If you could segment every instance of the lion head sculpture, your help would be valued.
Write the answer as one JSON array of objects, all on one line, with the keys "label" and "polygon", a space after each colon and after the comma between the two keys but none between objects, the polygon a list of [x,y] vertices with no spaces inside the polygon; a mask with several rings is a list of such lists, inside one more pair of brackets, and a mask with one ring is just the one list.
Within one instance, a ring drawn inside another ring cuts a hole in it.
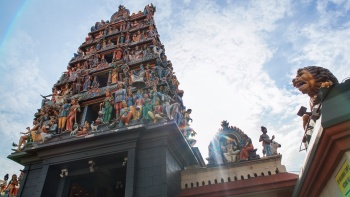
[{"label": "lion head sculpture", "polygon": [[315,97],[319,92],[319,90],[322,86],[327,88],[332,85],[334,84],[338,84],[339,83],[337,79],[329,70],[322,67],[314,66],[309,66],[299,69],[298,69],[296,77],[292,80],[293,86],[298,89],[298,90],[304,94],[307,94],[311,99]]}]

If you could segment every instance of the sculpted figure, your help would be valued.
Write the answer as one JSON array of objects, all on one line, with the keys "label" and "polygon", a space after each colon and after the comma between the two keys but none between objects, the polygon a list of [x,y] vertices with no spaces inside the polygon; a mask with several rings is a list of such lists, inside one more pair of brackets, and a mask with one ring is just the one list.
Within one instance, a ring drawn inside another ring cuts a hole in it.
[{"label": "sculpted figure", "polygon": [[[312,112],[314,107],[317,108],[319,107],[317,106],[320,102],[322,98],[318,98],[320,88],[327,88],[334,84],[338,84],[339,83],[336,77],[327,69],[321,67],[315,66],[310,66],[298,69],[296,76],[292,81],[294,87],[298,89],[301,93],[306,94],[310,97],[310,108]],[[312,132],[312,130],[308,131],[307,126],[311,117],[307,114],[302,115],[303,125],[303,129],[307,131],[306,135],[303,139],[303,142],[306,142],[310,140]]]},{"label": "sculpted figure", "polygon": [[116,116],[118,120],[119,119],[120,111],[123,107],[122,105],[122,101],[126,99],[126,91],[127,90],[123,89],[123,85],[121,83],[117,85],[117,89],[115,93],[115,97],[114,104],[116,112]]},{"label": "sculpted figure", "polygon": [[123,55],[122,51],[120,47],[118,47],[115,52],[114,57],[115,61],[116,59],[117,61],[122,59],[122,55]]},{"label": "sculpted figure", "polygon": [[126,26],[126,30],[129,31],[130,29],[130,25],[131,27],[130,21],[128,21]]},{"label": "sculpted figure", "polygon": [[39,125],[37,119],[34,119],[33,121],[33,125],[34,125],[31,130],[28,126],[26,129],[27,129],[27,132],[22,132],[20,133],[24,135],[20,137],[17,149],[17,151],[21,151],[22,147],[23,144],[24,146],[26,142],[30,137],[31,139],[31,133],[37,131],[39,129]]},{"label": "sculpted figure", "polygon": [[310,98],[310,102],[311,108],[315,104],[317,104],[316,97],[319,92],[320,87],[325,87],[327,88],[332,85],[334,84],[338,84],[339,83],[336,77],[327,69],[321,67],[315,66],[309,66],[298,70],[296,76],[292,81],[294,87],[304,94],[307,94]]},{"label": "sculpted figure", "polygon": [[8,188],[9,192],[10,193],[8,193],[10,197],[14,197],[17,196],[18,188],[19,183],[17,179],[17,175],[15,173],[14,175],[13,173],[12,178],[9,182],[7,190]]},{"label": "sculpted figure", "polygon": [[91,85],[91,88],[99,88],[100,85],[97,80],[97,76],[95,76],[93,81]]},{"label": "sculpted figure", "polygon": [[238,146],[236,141],[234,140],[236,139],[227,139],[226,141],[226,145],[222,147],[224,153],[223,154],[227,162],[236,162],[237,156],[239,154],[240,150],[238,150]]},{"label": "sculpted figure", "polygon": [[[166,88],[164,94],[162,94],[163,109],[167,116],[170,120],[173,120],[176,115],[179,111],[179,104],[174,101],[168,94],[170,89]],[[173,104],[170,104],[171,103]]]},{"label": "sculpted figure", "polygon": [[152,100],[152,105],[155,105],[157,99],[158,101],[161,95],[157,90],[157,86],[153,86],[153,88],[151,92],[150,91]]},{"label": "sculpted figure", "polygon": [[130,43],[130,35],[128,31],[126,34],[125,41],[125,43],[128,44]]},{"label": "sculpted figure", "polygon": [[140,68],[140,70],[136,71],[138,70],[134,70],[130,71],[130,75],[131,79],[130,81],[131,83],[140,82],[144,83],[144,81],[145,71],[143,66],[141,63]]},{"label": "sculpted figure", "polygon": [[84,86],[83,87],[83,91],[87,91],[91,88],[91,84],[92,78],[90,75],[86,75],[88,76],[85,76]]},{"label": "sculpted figure", "polygon": [[136,19],[131,25],[132,29],[134,29],[138,27],[138,23]]},{"label": "sculpted figure", "polygon": [[155,123],[160,119],[161,119],[163,115],[163,111],[162,107],[159,102],[159,101],[158,99],[155,103],[154,108],[153,106],[153,111],[148,111],[148,114],[151,119],[153,119],[153,123]]},{"label": "sculpted figure", "polygon": [[121,33],[121,35],[119,39],[119,43],[122,44],[125,42],[125,37],[124,33]]},{"label": "sculpted figure", "polygon": [[140,119],[143,105],[144,105],[144,101],[141,95],[139,94],[136,95],[135,105],[136,111],[134,119]]},{"label": "sculpted figure", "polygon": [[47,126],[43,127],[41,134],[42,142],[44,143],[46,140],[51,139],[56,132],[57,130],[57,124],[55,120],[56,119],[51,119],[49,122],[49,124]]},{"label": "sculpted figure", "polygon": [[76,93],[78,93],[78,95],[81,91],[82,84],[81,83],[82,77],[77,77],[76,81],[77,79],[77,81],[75,89],[76,89]]},{"label": "sculpted figure", "polygon": [[105,94],[106,96],[104,100],[100,105],[101,107],[103,104],[103,123],[109,123],[111,119],[111,116],[113,108],[113,97],[109,91],[108,90]]},{"label": "sculpted figure", "polygon": [[192,111],[191,109],[187,109],[183,114],[183,117],[181,122],[179,126],[180,129],[183,129],[184,135],[185,136],[190,135],[186,132],[188,131],[184,128],[186,128],[190,126],[189,121],[193,122],[191,121],[193,121],[191,117],[190,119],[190,115]]},{"label": "sculpted figure", "polygon": [[151,99],[148,98],[148,94],[146,92],[144,95],[144,105],[142,109],[142,115],[143,119],[148,120],[150,119],[148,112],[151,111],[152,111]]},{"label": "sculpted figure", "polygon": [[121,109],[120,114],[121,121],[120,122],[120,126],[127,125],[128,125],[131,119],[132,115],[132,113],[125,100],[123,100],[122,103],[123,108]]},{"label": "sculpted figure", "polygon": [[261,136],[260,134],[259,142],[263,141],[262,142],[263,148],[266,154],[266,156],[271,156],[272,154],[271,145],[270,145],[274,139],[275,136],[273,135],[271,139],[269,137],[267,134],[267,128],[263,126],[261,126],[261,130],[263,134]]},{"label": "sculpted figure", "polygon": [[70,111],[67,117],[66,130],[68,131],[72,131],[74,122],[76,121],[76,116],[79,111],[80,113],[80,106],[78,102],[76,101],[78,100],[73,99],[72,98],[71,103]]},{"label": "sculpted figure", "polygon": [[254,147],[250,138],[245,134],[244,133],[243,138],[244,146],[242,148],[240,154],[240,160],[248,160],[248,155],[249,157],[248,153],[249,151],[254,149]]},{"label": "sculpted figure", "polygon": [[66,123],[68,114],[70,111],[70,103],[69,105],[67,101],[65,98],[64,102],[60,108],[58,116],[58,134],[61,134],[64,130]]},{"label": "sculpted figure", "polygon": [[118,73],[117,68],[114,68],[112,71],[112,75],[111,80],[112,84],[113,84],[117,83],[118,79]]},{"label": "sculpted figure", "polygon": [[150,27],[149,25],[148,36],[148,37],[152,38],[156,38],[158,35],[157,31],[154,29],[153,25],[151,25]]},{"label": "sculpted figure", "polygon": [[89,123],[86,121],[85,120],[84,125],[81,129],[82,130],[78,131],[77,136],[79,137],[80,136],[84,136],[88,134],[90,127]]}]

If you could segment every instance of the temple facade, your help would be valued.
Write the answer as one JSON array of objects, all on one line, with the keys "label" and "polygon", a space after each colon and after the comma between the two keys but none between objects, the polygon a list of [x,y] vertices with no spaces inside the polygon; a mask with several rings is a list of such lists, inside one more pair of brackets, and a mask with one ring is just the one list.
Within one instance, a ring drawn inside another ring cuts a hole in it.
[{"label": "temple facade", "polygon": [[[24,166],[23,175],[20,181],[17,196],[39,197],[60,196],[207,196],[291,196],[298,175],[288,173],[281,163],[282,156],[276,152],[268,152],[267,156],[259,156],[248,135],[238,128],[230,125],[227,121],[223,121],[220,128],[208,146],[209,156],[205,161],[197,147],[195,137],[196,133],[190,126],[192,110],[185,107],[182,98],[185,92],[179,88],[179,82],[174,74],[172,62],[168,60],[158,34],[154,18],[156,7],[151,4],[145,6],[144,10],[131,14],[122,4],[109,20],[102,20],[94,24],[84,41],[68,64],[67,69],[53,86],[51,95],[44,95],[40,108],[34,115],[33,125],[20,139],[18,144],[14,143],[14,151],[8,158]],[[274,141],[267,138],[268,144]]]}]

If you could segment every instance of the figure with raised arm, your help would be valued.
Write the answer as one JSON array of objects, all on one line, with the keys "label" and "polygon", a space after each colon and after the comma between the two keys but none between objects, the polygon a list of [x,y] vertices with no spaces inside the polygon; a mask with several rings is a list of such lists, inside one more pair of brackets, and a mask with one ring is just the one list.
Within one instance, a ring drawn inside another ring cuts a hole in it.
[{"label": "figure with raised arm", "polygon": [[263,148],[264,152],[265,150],[266,156],[271,156],[272,154],[271,146],[270,145],[275,136],[273,135],[271,139],[269,137],[267,134],[267,128],[263,126],[261,126],[261,130],[263,134],[261,136],[260,134],[259,142],[262,142]]},{"label": "figure with raised arm", "polygon": [[32,136],[30,136],[32,131],[35,131],[39,129],[39,125],[37,119],[34,119],[33,121],[33,125],[34,125],[32,129],[29,128],[31,127],[27,127],[27,132],[23,132],[19,133],[24,135],[20,137],[19,142],[17,146],[18,146],[16,151],[21,151],[22,149],[22,145],[25,145],[26,141]]}]

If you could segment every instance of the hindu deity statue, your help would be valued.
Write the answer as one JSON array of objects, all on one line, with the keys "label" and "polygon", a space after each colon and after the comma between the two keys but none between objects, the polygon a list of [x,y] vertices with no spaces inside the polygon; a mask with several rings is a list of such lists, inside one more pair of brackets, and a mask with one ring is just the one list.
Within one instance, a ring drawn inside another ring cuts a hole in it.
[{"label": "hindu deity statue", "polygon": [[108,123],[110,122],[113,108],[113,100],[114,100],[112,95],[111,95],[110,91],[106,91],[105,96],[105,97],[104,101],[99,105],[103,106],[103,123]]},{"label": "hindu deity statue", "polygon": [[68,131],[72,131],[73,127],[73,125],[76,121],[76,117],[78,112],[80,112],[80,106],[77,100],[73,99],[71,101],[70,111],[67,117],[66,130]]},{"label": "hindu deity statue", "polygon": [[119,119],[120,112],[123,107],[122,105],[122,101],[126,99],[126,91],[127,90],[123,89],[123,85],[120,82],[117,86],[117,90],[115,92],[114,107],[115,105],[116,115],[117,119]]},{"label": "hindu deity statue", "polygon": [[121,121],[120,122],[120,126],[127,125],[128,125],[132,117],[132,113],[130,109],[130,107],[128,107],[126,102],[124,99],[122,102],[122,109],[120,111],[120,117]]}]

